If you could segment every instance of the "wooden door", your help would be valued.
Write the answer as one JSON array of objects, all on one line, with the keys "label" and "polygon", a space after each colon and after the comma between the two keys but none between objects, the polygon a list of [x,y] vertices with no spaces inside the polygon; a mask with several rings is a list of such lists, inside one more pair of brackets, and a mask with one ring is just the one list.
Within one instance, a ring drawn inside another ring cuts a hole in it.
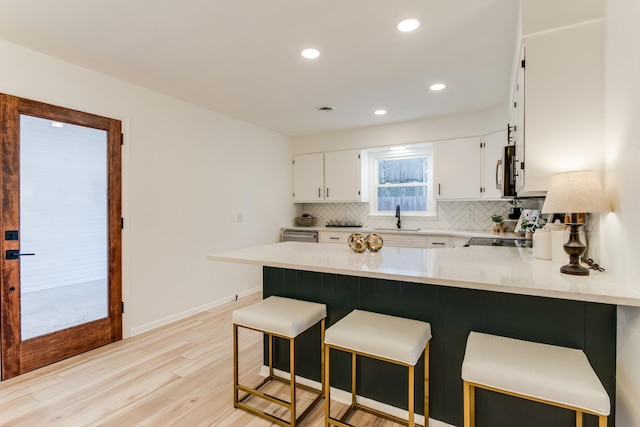
[{"label": "wooden door", "polygon": [[11,96],[0,93],[0,186],[2,190],[0,222],[2,243],[0,285],[0,334],[2,379],[7,379],[106,344],[122,338],[121,237],[121,121]]}]

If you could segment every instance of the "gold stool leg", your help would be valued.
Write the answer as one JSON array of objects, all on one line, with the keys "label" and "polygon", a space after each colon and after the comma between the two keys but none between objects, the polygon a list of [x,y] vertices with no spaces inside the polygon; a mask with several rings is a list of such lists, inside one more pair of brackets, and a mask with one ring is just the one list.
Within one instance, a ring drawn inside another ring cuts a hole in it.
[{"label": "gold stool leg", "polygon": [[234,379],[234,407],[238,407],[237,406],[239,400],[238,391],[239,380],[238,365],[238,325],[234,324],[233,327],[233,351],[234,367],[233,365],[234,373],[233,371]]},{"label": "gold stool leg", "polygon": [[463,380],[464,409],[464,427],[475,427],[475,393],[474,386],[467,382]]},{"label": "gold stool leg", "polygon": [[424,420],[425,418],[424,425],[426,427],[428,427],[429,421],[429,347],[429,341],[425,347],[424,358]]},{"label": "gold stool leg", "polygon": [[273,379],[273,335],[271,334],[267,334],[268,336],[268,350],[269,370],[269,377]]},{"label": "gold stool leg", "polygon": [[599,427],[607,427],[608,420],[606,416],[599,416]]},{"label": "gold stool leg", "polygon": [[582,427],[583,425],[583,413],[580,411],[576,411],[576,427]]},{"label": "gold stool leg", "polygon": [[415,390],[414,378],[415,372],[415,366],[409,366],[408,371],[408,417],[409,415],[408,422],[408,427],[415,427],[414,415],[414,408],[415,398],[414,394]]},{"label": "gold stool leg", "polygon": [[325,391],[325,374],[324,376],[325,368],[325,350],[324,346],[325,326],[325,319],[322,319],[321,322],[321,373],[320,377],[321,385],[321,391],[323,395]]},{"label": "gold stool leg", "polygon": [[296,399],[295,376],[295,339],[293,338],[289,340],[290,346],[290,399],[291,397],[290,404],[291,426],[295,427],[296,423]]},{"label": "gold stool leg", "polygon": [[324,370],[325,403],[325,426],[329,426],[330,408],[330,399],[331,401],[330,392],[330,356],[329,354],[330,350],[329,346],[324,345],[324,361],[325,365]]},{"label": "gold stool leg", "polygon": [[352,407],[355,407],[356,403],[356,386],[357,388],[356,379],[356,353],[352,351],[352,376],[351,380],[352,402]]}]

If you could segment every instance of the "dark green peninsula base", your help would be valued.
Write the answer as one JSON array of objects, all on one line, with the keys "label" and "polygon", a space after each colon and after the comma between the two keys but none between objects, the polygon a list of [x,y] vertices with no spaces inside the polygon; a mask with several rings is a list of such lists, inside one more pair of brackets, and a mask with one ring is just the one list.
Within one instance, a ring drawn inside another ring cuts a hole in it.
[{"label": "dark green peninsula base", "polygon": [[[433,336],[430,349],[430,417],[457,426],[463,425],[461,368],[467,337],[470,330],[562,346],[583,349],[611,399],[612,412],[609,418],[609,426],[615,426],[616,318],[616,305],[485,291],[280,268],[263,267],[263,297],[275,295],[325,303],[328,311],[327,328],[355,308],[426,321],[431,324]],[[478,389],[476,400],[477,426],[506,427],[563,427],[576,425],[574,412]],[[406,370],[383,362],[364,360],[359,364],[358,394],[382,402],[406,409]],[[320,354],[317,328],[300,336],[296,362],[298,375],[319,381]],[[350,374],[349,355],[337,353],[332,356],[332,385],[348,391]],[[276,367],[288,371],[288,344],[276,342]],[[423,413],[421,380],[417,379],[416,412]],[[597,426],[595,417],[585,416],[585,427]],[[422,372],[424,360],[420,360],[416,373]]]}]

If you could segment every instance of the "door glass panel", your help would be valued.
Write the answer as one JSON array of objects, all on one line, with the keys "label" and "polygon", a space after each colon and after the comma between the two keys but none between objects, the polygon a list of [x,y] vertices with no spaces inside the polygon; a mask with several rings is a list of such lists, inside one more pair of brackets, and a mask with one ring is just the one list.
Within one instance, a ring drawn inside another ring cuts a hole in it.
[{"label": "door glass panel", "polygon": [[20,116],[20,225],[21,327],[23,340],[108,317],[108,274],[107,135],[106,131],[24,115]]}]

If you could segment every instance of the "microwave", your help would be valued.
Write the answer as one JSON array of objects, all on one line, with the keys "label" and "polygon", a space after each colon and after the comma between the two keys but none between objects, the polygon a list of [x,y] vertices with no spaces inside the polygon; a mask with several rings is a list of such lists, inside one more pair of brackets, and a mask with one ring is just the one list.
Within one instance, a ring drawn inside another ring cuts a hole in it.
[{"label": "microwave", "polygon": [[517,162],[515,158],[515,145],[508,145],[503,147],[501,158],[497,160],[496,169],[496,186],[500,193],[502,198],[511,198],[517,196],[516,187]]}]

